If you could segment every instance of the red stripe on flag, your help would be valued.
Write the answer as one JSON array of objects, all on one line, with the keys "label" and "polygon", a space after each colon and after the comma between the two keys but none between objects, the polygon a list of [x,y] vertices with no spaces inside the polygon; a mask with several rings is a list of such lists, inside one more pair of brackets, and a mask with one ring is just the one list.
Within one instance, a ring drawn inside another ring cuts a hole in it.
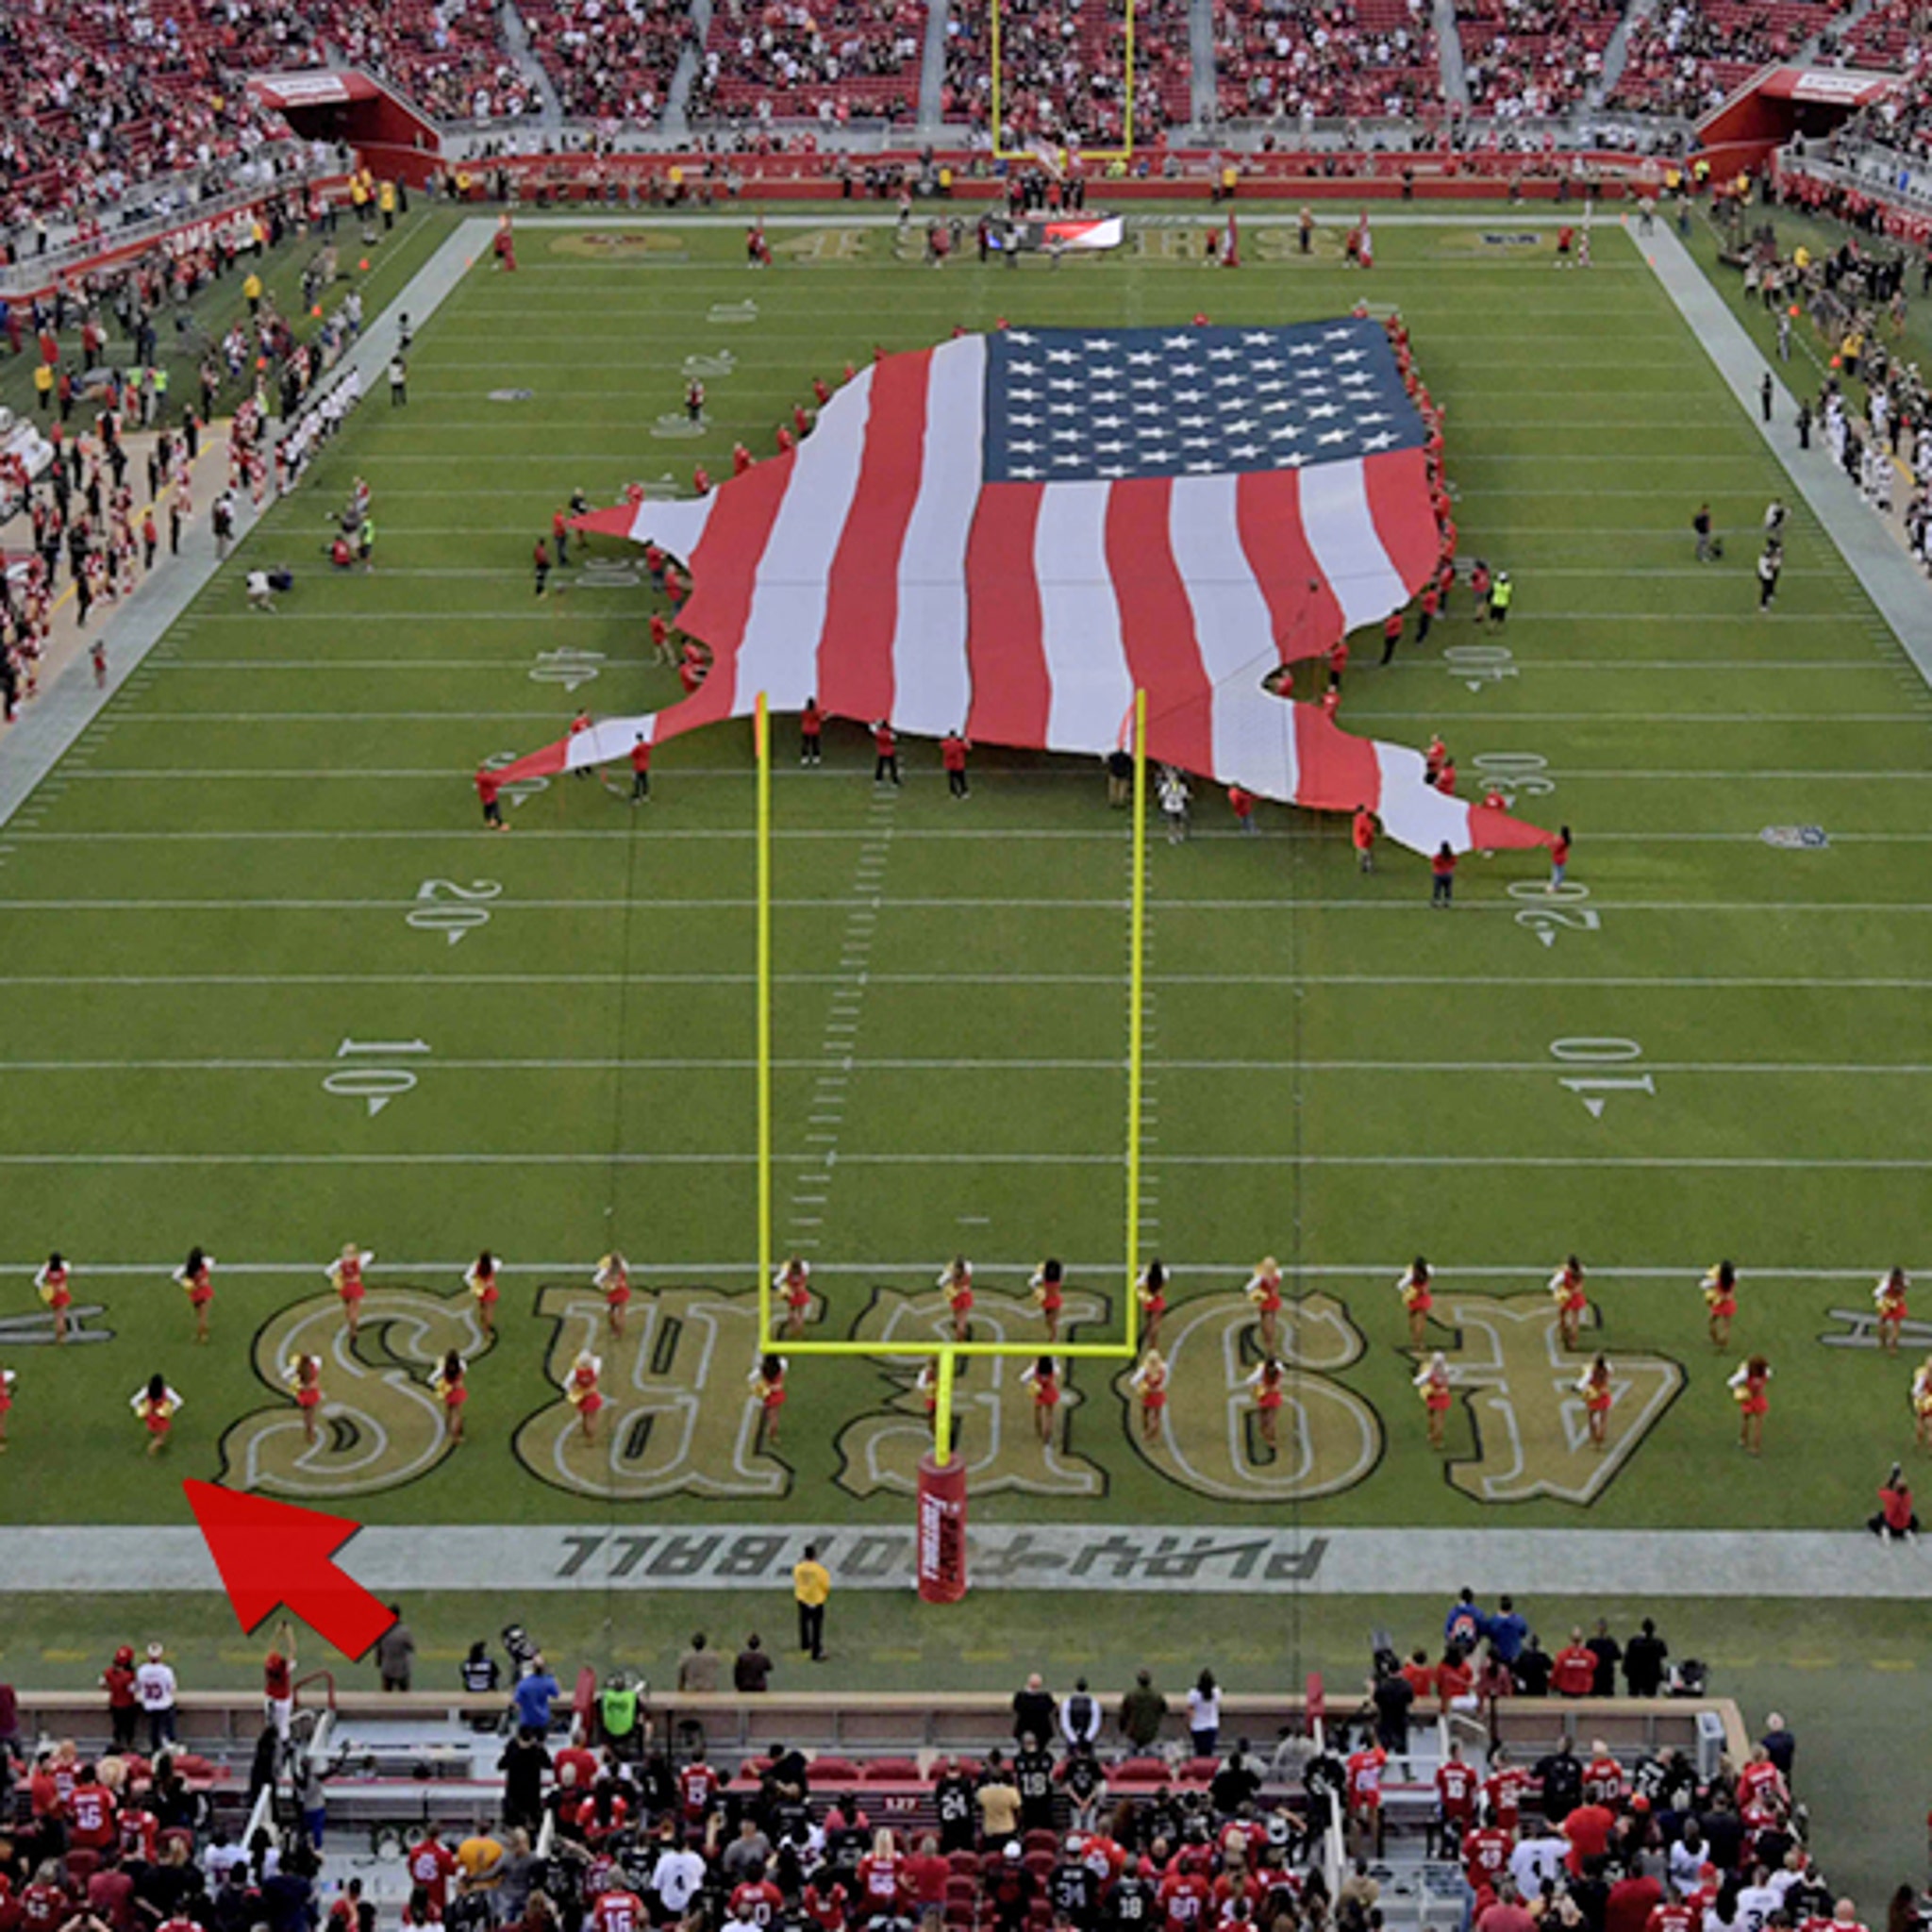
[{"label": "red stripe on flag", "polygon": [[1374,742],[1340,729],[1315,704],[1294,704],[1291,708],[1294,719],[1297,766],[1296,803],[1308,808],[1350,811],[1364,804],[1373,810],[1379,807],[1382,775]]},{"label": "red stripe on flag", "polygon": [[629,538],[637,517],[637,506],[625,502],[615,507],[584,513],[569,520],[569,528],[582,533],[607,535],[622,538]]},{"label": "red stripe on flag", "polygon": [[1162,759],[1201,774],[1213,771],[1212,694],[1195,636],[1193,611],[1172,550],[1170,532],[1172,479],[1153,476],[1118,482],[1109,492],[1105,537],[1108,564],[1115,585],[1122,638],[1134,684],[1148,692],[1149,738]]},{"label": "red stripe on flag", "polygon": [[918,496],[924,463],[927,386],[932,352],[891,356],[874,367],[870,390],[870,413],[853,501],[828,575],[825,616],[818,652],[818,696],[825,710],[855,720],[891,718],[894,696],[892,648],[898,611],[897,574],[907,527]]},{"label": "red stripe on flag", "polygon": [[793,471],[796,456],[788,453],[757,464],[719,491],[717,503],[688,562],[691,592],[675,620],[678,628],[710,644],[716,658],[711,682],[715,682],[741,643],[751,605],[757,571]]},{"label": "red stripe on flag", "polygon": [[1045,743],[1051,696],[1042,642],[1042,612],[1034,562],[1035,536],[1044,485],[1008,482],[984,485],[980,492],[968,545],[966,562],[969,617],[968,651],[973,696],[968,736],[990,742],[1036,748]]},{"label": "red stripe on flag", "polygon": [[1237,519],[1241,544],[1270,609],[1276,642],[1285,662],[1324,652],[1343,632],[1341,609],[1307,540],[1302,522],[1300,475],[1294,471],[1242,474],[1237,487]]},{"label": "red stripe on flag", "polygon": [[1419,591],[1433,574],[1441,558],[1441,541],[1429,493],[1424,452],[1418,448],[1368,458],[1363,464],[1366,497],[1380,542],[1411,595]]}]

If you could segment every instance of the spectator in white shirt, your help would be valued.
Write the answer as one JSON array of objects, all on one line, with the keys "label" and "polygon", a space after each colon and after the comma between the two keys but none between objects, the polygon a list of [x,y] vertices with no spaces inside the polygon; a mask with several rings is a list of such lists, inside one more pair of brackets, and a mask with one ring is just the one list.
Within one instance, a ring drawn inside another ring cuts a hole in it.
[{"label": "spectator in white shirt", "polygon": [[158,1754],[175,1738],[176,1674],[163,1660],[164,1647],[159,1641],[149,1643],[144,1663],[136,1671],[136,1694],[149,1724],[151,1755]]}]

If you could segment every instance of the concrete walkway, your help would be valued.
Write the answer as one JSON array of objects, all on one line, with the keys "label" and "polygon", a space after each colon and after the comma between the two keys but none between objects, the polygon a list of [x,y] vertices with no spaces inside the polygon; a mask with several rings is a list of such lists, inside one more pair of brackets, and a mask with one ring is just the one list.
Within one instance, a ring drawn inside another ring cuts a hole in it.
[{"label": "concrete walkway", "polygon": [[[1810,508],[1922,675],[1932,685],[1932,591],[1883,519],[1871,509],[1832,456],[1819,429],[1809,451],[1800,450],[1794,425],[1798,401],[1674,233],[1659,218],[1650,234],[1631,233],[1669,297],[1786,473],[1793,490]],[[1762,423],[1759,386],[1768,372],[1774,384],[1773,422]]]},{"label": "concrete walkway", "polygon": [[[184,531],[180,556],[158,560],[129,600],[103,611],[96,630],[107,637],[109,675],[106,689],[96,687],[85,649],[75,651],[0,741],[0,827],[9,823],[118,691],[131,685],[138,691],[154,674],[142,669],[148,655],[220,570],[208,509],[213,492],[199,490],[195,516]],[[332,381],[353,367],[360,373],[366,408],[386,387],[385,369],[397,341],[397,317],[406,311],[418,327],[459,283],[470,260],[487,250],[494,223],[481,217],[462,222],[336,367]],[[243,491],[238,500],[237,541],[253,527],[257,515]],[[202,464],[223,458],[212,436],[203,446]]]},{"label": "concrete walkway", "polygon": [[[1150,1586],[1190,1592],[1290,1595],[1427,1594],[1447,1597],[1466,1584],[1481,1594],[1819,1600],[1907,1600],[1932,1596],[1932,1549],[1922,1543],[1888,1545],[1862,1532],[1385,1529],[1285,1530],[1238,1526],[1000,1524],[975,1527],[968,1541],[974,1588],[1142,1593]],[[761,1590],[786,1587],[802,1541],[815,1539],[840,1590],[905,1591],[914,1576],[913,1503],[907,1498],[901,1523],[828,1528],[822,1523],[653,1526],[642,1515],[627,1524],[377,1525],[361,1530],[344,1553],[343,1568],[376,1592]],[[197,1529],[187,1526],[0,1527],[0,1592],[123,1593],[217,1590],[220,1581]],[[311,1497],[308,1502],[346,1512],[353,1499]]]}]

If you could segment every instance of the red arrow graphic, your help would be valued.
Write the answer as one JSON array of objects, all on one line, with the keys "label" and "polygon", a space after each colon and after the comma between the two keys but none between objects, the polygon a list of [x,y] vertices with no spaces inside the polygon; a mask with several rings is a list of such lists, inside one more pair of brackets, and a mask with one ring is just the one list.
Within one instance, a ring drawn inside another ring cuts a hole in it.
[{"label": "red arrow graphic", "polygon": [[183,1487],[244,1633],[253,1633],[282,1605],[351,1659],[361,1657],[396,1619],[389,1608],[330,1559],[361,1526],[356,1522],[190,1478]]}]

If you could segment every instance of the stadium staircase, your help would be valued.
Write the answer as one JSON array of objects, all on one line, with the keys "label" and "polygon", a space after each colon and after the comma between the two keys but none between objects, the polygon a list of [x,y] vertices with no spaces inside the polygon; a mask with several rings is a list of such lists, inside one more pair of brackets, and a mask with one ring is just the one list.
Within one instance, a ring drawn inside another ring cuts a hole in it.
[{"label": "stadium staircase", "polygon": [[1596,101],[1607,101],[1613,95],[1627,63],[1632,38],[1638,26],[1658,9],[1659,0],[1632,0],[1632,4],[1613,31],[1605,50],[1601,75],[1594,91]]},{"label": "stadium staircase", "polygon": [[1212,0],[1191,0],[1188,27],[1190,54],[1191,123],[1189,137],[1195,140],[1207,139],[1218,115],[1216,52]]},{"label": "stadium staircase", "polygon": [[663,121],[663,132],[674,141],[683,141],[690,137],[689,102],[698,75],[702,51],[708,41],[713,15],[712,0],[691,0],[690,13],[692,25],[691,35],[681,51],[669,86]]},{"label": "stadium staircase", "polygon": [[[942,136],[945,63],[950,0],[932,0],[926,10],[917,111],[919,137],[924,142],[938,142]],[[965,0],[965,4],[974,4],[974,0]]]},{"label": "stadium staircase", "polygon": [[1807,65],[1819,59],[1822,44],[1827,37],[1841,44],[1845,36],[1857,27],[1881,4],[1881,0],[1853,0],[1853,4],[1805,42],[1796,58]]},{"label": "stadium staircase", "polygon": [[551,128],[560,125],[564,117],[561,102],[549,76],[533,49],[526,23],[514,0],[502,0],[499,18],[504,48],[541,104],[539,115],[527,118],[541,127]]},{"label": "stadium staircase", "polygon": [[1444,101],[1451,108],[1468,111],[1471,98],[1456,8],[1456,0],[1434,0],[1433,23],[1438,42],[1441,80]]}]

